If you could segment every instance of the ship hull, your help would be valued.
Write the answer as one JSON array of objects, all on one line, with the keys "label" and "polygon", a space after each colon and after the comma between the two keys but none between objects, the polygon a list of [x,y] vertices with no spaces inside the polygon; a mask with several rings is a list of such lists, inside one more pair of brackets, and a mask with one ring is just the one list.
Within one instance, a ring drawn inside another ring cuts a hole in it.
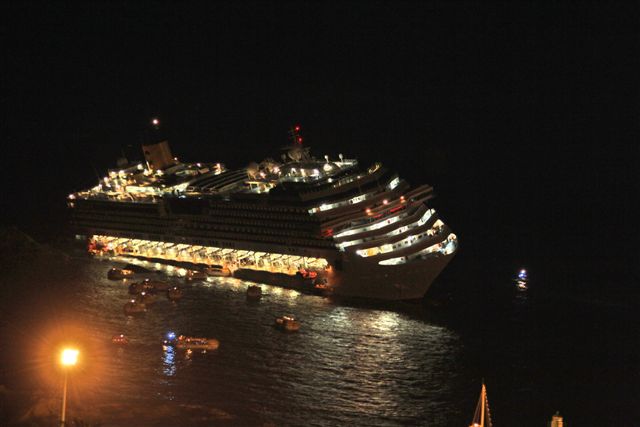
[{"label": "ship hull", "polygon": [[[352,253],[336,252],[329,256],[323,252],[330,260],[326,269],[317,271],[318,275],[316,279],[304,277],[299,273],[294,274],[273,271],[247,266],[240,268],[232,267],[233,277],[240,279],[297,290],[303,292],[323,295],[329,293],[336,296],[388,300],[407,300],[423,298],[433,282],[450,261],[456,251],[448,254],[438,253],[431,254],[423,259],[416,259],[397,265],[381,265],[376,262]],[[108,254],[132,257],[172,265],[177,265],[193,269],[210,266],[210,264],[197,258],[174,258],[166,252],[152,257],[136,252],[121,253],[117,245]],[[94,235],[91,240],[100,242],[101,246],[107,247],[114,239],[127,240],[126,237],[99,237]],[[187,239],[176,236],[174,240],[180,240],[188,244],[195,244]],[[327,289],[319,289],[315,287],[316,283],[325,284]],[[161,246],[164,242],[153,242]]]},{"label": "ship hull", "polygon": [[355,256],[345,258],[344,271],[335,277],[333,287],[335,296],[354,297],[387,300],[403,300],[420,299],[424,297],[433,282],[454,256],[455,252],[450,254],[435,254],[424,259],[412,261],[406,264],[394,265],[385,265],[373,264]]},{"label": "ship hull", "polygon": [[306,279],[299,275],[291,275],[283,273],[277,273],[266,271],[243,268],[235,271],[232,277],[244,280],[291,289],[294,289],[303,292],[310,293],[314,291],[313,279]]},{"label": "ship hull", "polygon": [[329,293],[340,296],[392,300],[421,299],[457,249],[457,237],[427,203],[434,197],[433,187],[424,184],[413,187],[396,173],[377,162],[367,168],[361,167],[356,159],[329,159],[328,155],[319,160],[311,155],[308,147],[300,147],[301,137],[282,157],[282,164],[269,158],[245,168],[230,170],[219,163],[183,163],[171,155],[167,140],[159,140],[142,146],[147,166],[140,162],[121,164],[99,180],[98,186],[68,195],[72,227],[76,234],[90,236],[89,251],[98,254],[108,253],[156,260],[175,264],[216,265],[234,273],[236,278],[322,294]]}]

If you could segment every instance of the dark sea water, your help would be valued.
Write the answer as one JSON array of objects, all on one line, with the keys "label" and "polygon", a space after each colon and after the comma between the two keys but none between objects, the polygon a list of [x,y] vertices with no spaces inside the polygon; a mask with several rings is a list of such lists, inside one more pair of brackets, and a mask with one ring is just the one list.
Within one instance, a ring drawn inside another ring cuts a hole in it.
[{"label": "dark sea water", "polygon": [[[578,294],[561,295],[541,290],[533,274],[528,291],[517,291],[509,275],[480,278],[443,274],[437,288],[458,289],[457,293],[434,291],[435,297],[416,303],[388,303],[338,301],[263,285],[264,296],[258,303],[245,300],[248,283],[232,278],[214,278],[187,286],[183,300],[171,303],[162,294],[143,316],[130,317],[123,315],[123,306],[129,299],[128,284],[106,279],[106,271],[115,264],[112,260],[84,258],[76,274],[77,291],[66,297],[66,304],[45,312],[48,320],[39,322],[34,341],[41,343],[40,359],[25,353],[15,365],[19,373],[36,380],[29,386],[39,393],[59,398],[62,374],[41,357],[69,337],[82,349],[82,361],[69,377],[69,416],[106,426],[174,426],[247,425],[467,426],[471,421],[483,378],[487,386],[492,417],[495,426],[543,426],[558,409],[569,426],[640,426],[640,386],[637,315],[628,301],[582,300]],[[161,346],[166,332],[218,338],[219,350],[189,354]],[[293,313],[303,325],[298,333],[284,333],[272,327],[275,316]],[[115,347],[110,341],[113,335],[122,333],[131,339],[128,347]],[[186,286],[183,279],[162,267],[169,281]]]}]

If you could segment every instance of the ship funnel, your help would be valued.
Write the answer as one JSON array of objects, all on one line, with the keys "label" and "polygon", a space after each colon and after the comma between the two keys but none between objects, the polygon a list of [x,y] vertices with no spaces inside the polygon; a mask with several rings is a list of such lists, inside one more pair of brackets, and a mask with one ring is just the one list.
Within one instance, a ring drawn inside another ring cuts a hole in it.
[{"label": "ship funnel", "polygon": [[175,164],[175,161],[172,155],[167,138],[163,134],[160,129],[160,123],[158,119],[154,118],[151,123],[153,128],[150,133],[148,130],[147,137],[142,146],[145,159],[150,168],[156,170],[166,168]]},{"label": "ship funnel", "polygon": [[151,169],[157,170],[166,168],[176,163],[173,157],[167,139],[156,143],[143,144],[142,148],[146,161]]}]

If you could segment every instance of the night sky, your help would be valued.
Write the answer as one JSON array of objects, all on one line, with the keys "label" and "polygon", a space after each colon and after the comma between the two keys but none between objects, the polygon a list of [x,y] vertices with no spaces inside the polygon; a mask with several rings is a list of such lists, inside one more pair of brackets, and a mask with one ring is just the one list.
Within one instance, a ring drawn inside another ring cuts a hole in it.
[{"label": "night sky", "polygon": [[65,195],[94,185],[123,152],[138,159],[144,129],[153,115],[161,119],[175,155],[186,161],[221,161],[232,168],[279,155],[279,148],[287,143],[287,129],[294,123],[302,123],[305,140],[316,155],[357,157],[365,164],[380,160],[413,184],[431,183],[439,194],[434,206],[462,240],[460,256],[448,269],[481,268],[494,269],[525,265],[572,271],[572,277],[592,277],[625,285],[638,281],[638,220],[631,211],[638,197],[640,94],[640,16],[638,3],[558,2],[339,2],[179,3],[167,2],[4,2],[1,8],[2,75],[1,80],[3,171],[2,215],[4,224],[15,224],[44,238],[54,238],[64,220]]}]

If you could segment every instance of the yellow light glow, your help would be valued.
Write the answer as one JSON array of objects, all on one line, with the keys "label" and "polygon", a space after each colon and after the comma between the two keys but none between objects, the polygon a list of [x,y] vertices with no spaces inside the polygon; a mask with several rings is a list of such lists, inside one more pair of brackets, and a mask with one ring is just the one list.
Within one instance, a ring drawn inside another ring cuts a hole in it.
[{"label": "yellow light glow", "polygon": [[79,352],[79,350],[75,349],[64,349],[61,354],[61,361],[62,365],[68,366],[72,366],[76,364]]}]

